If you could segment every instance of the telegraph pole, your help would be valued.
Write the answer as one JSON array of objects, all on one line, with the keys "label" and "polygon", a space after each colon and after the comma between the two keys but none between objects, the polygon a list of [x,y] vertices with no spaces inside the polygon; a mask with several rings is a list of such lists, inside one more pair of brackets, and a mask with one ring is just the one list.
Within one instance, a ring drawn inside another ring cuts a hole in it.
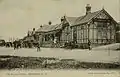
[{"label": "telegraph pole", "polygon": [[[119,23],[120,21],[120,0],[119,1],[118,6],[119,10],[118,8],[119,12],[118,14],[119,16]],[[118,52],[119,56],[118,54],[119,60],[118,60],[120,64],[120,51]],[[119,49],[120,47],[120,42],[119,44]]]},{"label": "telegraph pole", "polygon": [[119,1],[118,5],[119,9],[119,14],[118,12],[119,16],[119,23],[120,21],[120,0]]}]

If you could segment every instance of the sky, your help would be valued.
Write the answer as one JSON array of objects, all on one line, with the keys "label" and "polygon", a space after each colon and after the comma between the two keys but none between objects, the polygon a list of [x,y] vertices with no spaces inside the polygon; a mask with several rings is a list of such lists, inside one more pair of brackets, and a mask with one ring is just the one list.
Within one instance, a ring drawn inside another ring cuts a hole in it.
[{"label": "sky", "polygon": [[105,10],[117,21],[119,21],[120,20],[119,7],[119,0],[0,0],[0,38],[5,38],[3,39],[8,40],[10,38],[21,38],[25,36],[27,34],[28,30],[32,30],[32,28],[36,28],[36,30],[41,26],[39,25],[48,24],[49,21],[52,21],[52,24],[55,24],[60,23],[60,18],[65,15],[68,16],[78,17],[79,16],[85,15],[85,8],[86,4],[91,4],[92,10],[93,12],[102,9],[104,7]]}]

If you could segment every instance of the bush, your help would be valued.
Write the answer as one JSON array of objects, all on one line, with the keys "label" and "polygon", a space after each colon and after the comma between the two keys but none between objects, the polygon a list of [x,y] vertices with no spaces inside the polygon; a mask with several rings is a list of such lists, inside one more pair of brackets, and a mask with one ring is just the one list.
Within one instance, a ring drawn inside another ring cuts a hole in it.
[{"label": "bush", "polygon": [[[60,60],[55,58],[51,58],[37,57],[13,57],[7,60],[3,60],[5,61],[0,60],[0,69],[6,69],[4,68],[9,69],[22,68],[27,69],[25,68],[32,69],[38,69],[38,68],[40,69],[44,68],[51,69],[78,69],[82,68],[86,69],[91,68],[96,69],[100,68],[98,69],[120,69],[120,64],[104,63],[99,63],[87,62],[83,62],[77,61],[73,59],[64,59]],[[57,62],[51,62],[45,63],[43,62],[47,60],[54,61],[54,60]]]}]

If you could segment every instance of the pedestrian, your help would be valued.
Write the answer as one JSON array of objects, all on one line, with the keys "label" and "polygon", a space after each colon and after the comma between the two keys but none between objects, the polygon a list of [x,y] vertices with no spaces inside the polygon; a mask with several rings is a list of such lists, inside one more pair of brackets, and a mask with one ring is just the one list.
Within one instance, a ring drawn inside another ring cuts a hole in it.
[{"label": "pedestrian", "polygon": [[17,48],[16,45],[16,41],[13,42],[14,50]]},{"label": "pedestrian", "polygon": [[38,43],[37,47],[37,51],[40,51],[40,44]]},{"label": "pedestrian", "polygon": [[55,37],[54,40],[54,46],[56,49],[57,45],[57,37]]},{"label": "pedestrian", "polygon": [[91,43],[89,39],[88,43],[88,47],[90,51],[91,49]]}]

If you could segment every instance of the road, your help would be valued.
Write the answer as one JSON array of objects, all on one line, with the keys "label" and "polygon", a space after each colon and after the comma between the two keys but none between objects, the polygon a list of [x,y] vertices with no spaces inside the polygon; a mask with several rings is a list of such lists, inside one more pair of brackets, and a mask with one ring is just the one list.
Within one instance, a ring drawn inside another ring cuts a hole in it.
[{"label": "road", "polygon": [[82,62],[100,62],[109,63],[120,62],[120,51],[115,51],[101,50],[103,51],[97,50],[92,50],[90,51],[86,49],[85,50],[79,49],[73,49],[73,50],[58,48],[41,48],[41,51],[37,52],[37,50],[35,48],[31,49],[27,49],[21,48],[23,49],[14,50],[13,48],[9,48],[1,47],[0,50],[0,55],[9,55],[16,56],[31,57],[53,57],[63,59],[74,59],[78,60]]}]

